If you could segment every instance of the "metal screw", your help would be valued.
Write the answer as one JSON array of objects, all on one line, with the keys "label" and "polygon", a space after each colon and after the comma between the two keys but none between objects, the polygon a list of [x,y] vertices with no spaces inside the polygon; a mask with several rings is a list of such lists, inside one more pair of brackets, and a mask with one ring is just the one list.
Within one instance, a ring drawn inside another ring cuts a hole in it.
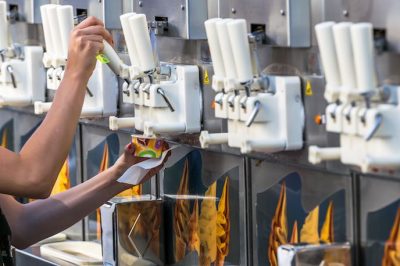
[{"label": "metal screw", "polygon": [[231,9],[232,14],[236,14],[236,9],[234,8]]},{"label": "metal screw", "polygon": [[185,9],[185,5],[181,5],[181,10],[184,11]]},{"label": "metal screw", "polygon": [[343,16],[348,17],[349,15],[349,11],[347,10],[343,10]]},{"label": "metal screw", "polygon": [[285,10],[281,9],[280,12],[281,16],[285,16],[286,14]]},{"label": "metal screw", "polygon": [[139,3],[139,7],[142,7],[143,6],[143,2],[141,1],[139,1],[138,5]]}]

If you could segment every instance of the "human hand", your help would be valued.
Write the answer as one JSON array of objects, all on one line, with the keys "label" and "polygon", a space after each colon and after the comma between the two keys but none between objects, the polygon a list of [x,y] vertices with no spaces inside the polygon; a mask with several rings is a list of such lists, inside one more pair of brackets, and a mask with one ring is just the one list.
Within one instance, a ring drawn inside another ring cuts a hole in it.
[{"label": "human hand", "polygon": [[[126,145],[124,152],[117,161],[114,165],[114,166],[118,173],[118,176],[122,175],[128,168],[143,161],[148,160],[148,158],[146,158],[138,157],[134,156],[135,152],[135,148],[134,144],[130,143],[130,144]],[[164,166],[165,162],[167,161],[170,156],[170,151],[165,158],[162,164],[150,170],[146,175],[144,179],[146,180],[151,177],[158,173]]]},{"label": "human hand", "polygon": [[65,76],[71,75],[75,79],[82,79],[88,81],[93,72],[96,65],[96,57],[104,48],[103,40],[106,40],[108,43],[113,44],[112,36],[104,27],[104,25],[102,21],[94,17],[88,17],[72,30],[70,38],[67,63],[66,67]]}]

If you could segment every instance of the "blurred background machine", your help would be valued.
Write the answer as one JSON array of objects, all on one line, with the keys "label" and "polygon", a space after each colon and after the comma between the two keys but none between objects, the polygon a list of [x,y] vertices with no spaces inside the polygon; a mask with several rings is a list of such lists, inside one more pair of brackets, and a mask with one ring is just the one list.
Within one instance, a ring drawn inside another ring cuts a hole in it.
[{"label": "blurred background machine", "polygon": [[[400,219],[399,203],[400,199],[400,137],[398,127],[400,68],[400,5],[397,0],[246,0],[24,0],[0,0],[0,145],[17,152],[40,122],[50,106],[63,72],[68,34],[72,26],[88,16],[100,17],[113,35],[115,54],[111,53],[111,68],[99,62],[89,84],[81,119],[73,147],[60,175],[53,193],[60,192],[84,181],[113,164],[132,134],[160,137],[180,145],[180,158],[170,163],[157,177],[120,195],[63,233],[66,239],[102,242],[103,260],[110,265],[301,265],[328,265],[333,262],[342,265],[396,265],[400,263],[399,237]],[[40,244],[16,254],[18,265],[35,265],[40,257]]]}]

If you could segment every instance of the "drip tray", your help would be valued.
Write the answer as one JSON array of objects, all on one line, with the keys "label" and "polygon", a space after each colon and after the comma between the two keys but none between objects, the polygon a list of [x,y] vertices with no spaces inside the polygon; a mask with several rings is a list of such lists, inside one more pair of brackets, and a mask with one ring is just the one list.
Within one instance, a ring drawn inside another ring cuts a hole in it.
[{"label": "drip tray", "polygon": [[97,243],[92,242],[70,241],[54,243],[44,245],[40,247],[41,256],[46,259],[53,262],[63,266],[78,265],[103,265],[102,256],[101,245]]}]

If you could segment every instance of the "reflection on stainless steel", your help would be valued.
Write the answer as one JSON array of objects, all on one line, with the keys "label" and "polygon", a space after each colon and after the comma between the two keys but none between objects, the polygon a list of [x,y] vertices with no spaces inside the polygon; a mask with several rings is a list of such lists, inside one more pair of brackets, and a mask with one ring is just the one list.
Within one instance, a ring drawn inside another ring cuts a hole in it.
[{"label": "reflection on stainless steel", "polygon": [[113,265],[135,265],[136,262],[139,265],[158,265],[163,264],[164,259],[163,246],[161,242],[163,238],[162,223],[162,200],[157,200],[151,196],[142,196],[133,198],[128,197],[122,198],[115,198],[106,205],[101,208],[103,237],[102,236],[104,261]]},{"label": "reflection on stainless steel", "polygon": [[285,245],[280,247],[278,251],[278,256],[279,266],[292,266],[331,265],[350,266],[352,265],[351,258],[351,247],[349,243],[345,243],[341,244],[310,245],[298,244],[300,245]]}]

